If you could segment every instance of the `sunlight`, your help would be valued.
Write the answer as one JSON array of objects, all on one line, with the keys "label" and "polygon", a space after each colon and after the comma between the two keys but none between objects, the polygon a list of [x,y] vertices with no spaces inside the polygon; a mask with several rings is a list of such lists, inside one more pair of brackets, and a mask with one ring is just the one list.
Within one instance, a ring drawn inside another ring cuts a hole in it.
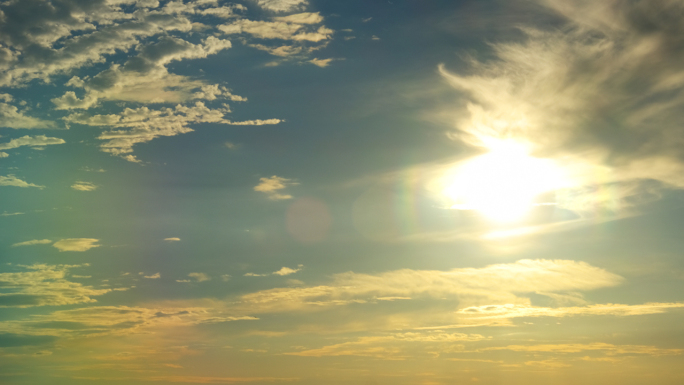
[{"label": "sunlight", "polygon": [[490,147],[490,152],[466,162],[455,169],[443,193],[454,203],[450,208],[462,210],[476,210],[495,222],[510,222],[518,220],[525,216],[535,204],[534,199],[543,192],[552,191],[563,186],[566,178],[560,168],[551,160],[536,158],[529,155],[526,146],[513,142],[500,142]]}]

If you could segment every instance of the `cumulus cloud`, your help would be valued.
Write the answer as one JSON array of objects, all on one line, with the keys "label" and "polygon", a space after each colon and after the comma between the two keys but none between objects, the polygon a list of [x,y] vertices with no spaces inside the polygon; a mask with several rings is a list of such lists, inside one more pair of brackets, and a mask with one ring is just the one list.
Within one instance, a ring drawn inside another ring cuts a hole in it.
[{"label": "cumulus cloud", "polygon": [[16,265],[26,271],[0,273],[0,284],[3,288],[3,293],[0,293],[0,307],[18,307],[51,306],[96,302],[92,297],[102,295],[111,291],[113,289],[96,289],[90,286],[85,286],[79,283],[71,282],[66,279],[69,270],[88,265],[55,265],[35,264],[30,266]]},{"label": "cumulus cloud", "polygon": [[20,179],[11,174],[6,176],[0,176],[0,186],[12,186],[25,188],[30,187],[34,187],[42,189],[46,187],[27,182]]},{"label": "cumulus cloud", "polygon": [[71,186],[72,189],[80,191],[92,191],[97,190],[98,186],[90,182],[80,181],[78,181],[72,185]]},{"label": "cumulus cloud", "polygon": [[65,251],[75,251],[82,252],[94,248],[102,246],[96,243],[99,242],[99,239],[87,238],[69,238],[67,239],[62,239],[54,243],[53,247],[57,248],[60,252]]},{"label": "cumulus cloud", "polygon": [[163,239],[166,241],[172,242],[177,241],[181,241],[181,239],[177,237],[171,237]]},{"label": "cumulus cloud", "polygon": [[144,278],[149,279],[159,279],[161,277],[160,273],[154,273],[156,274],[148,275],[143,275]]},{"label": "cumulus cloud", "polygon": [[[684,4],[679,1],[623,1],[601,2],[542,0],[542,4],[566,20],[561,28],[536,29],[522,26],[523,41],[492,44],[494,59],[484,62],[470,59],[471,71],[458,74],[440,67],[439,71],[447,82],[462,92],[465,97],[464,110],[451,137],[469,144],[487,148],[495,141],[514,140],[530,145],[535,155],[560,159],[569,155],[573,163],[592,165],[582,175],[582,183],[589,185],[633,180],[656,179],[674,186],[684,187],[683,134],[680,128],[684,115],[684,69],[677,64],[684,58],[684,26]],[[591,173],[600,169],[605,178],[597,180]],[[587,194],[575,190],[578,200]]]},{"label": "cumulus cloud", "polygon": [[295,182],[291,179],[281,177],[275,176],[260,178],[260,183],[254,187],[254,191],[261,192],[267,194],[268,198],[272,200],[280,200],[293,199],[292,195],[286,194],[281,194],[279,191],[293,185],[298,185],[299,183]]},{"label": "cumulus cloud", "polygon": [[48,239],[44,239],[40,240],[32,240],[13,244],[12,247],[27,246],[29,245],[46,244],[52,243],[52,241]]}]

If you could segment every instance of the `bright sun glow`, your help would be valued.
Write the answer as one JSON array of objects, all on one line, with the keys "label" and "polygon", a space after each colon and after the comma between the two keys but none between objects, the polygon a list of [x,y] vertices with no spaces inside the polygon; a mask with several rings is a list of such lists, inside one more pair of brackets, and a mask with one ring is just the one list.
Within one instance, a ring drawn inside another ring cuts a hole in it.
[{"label": "bright sun glow", "polygon": [[493,220],[499,222],[510,222],[520,219],[533,207],[535,198],[542,193],[562,187],[565,180],[563,173],[551,160],[530,157],[525,146],[515,143],[506,142],[492,147],[488,153],[477,157],[457,167],[443,193],[454,203],[452,208],[463,210],[476,210]]}]

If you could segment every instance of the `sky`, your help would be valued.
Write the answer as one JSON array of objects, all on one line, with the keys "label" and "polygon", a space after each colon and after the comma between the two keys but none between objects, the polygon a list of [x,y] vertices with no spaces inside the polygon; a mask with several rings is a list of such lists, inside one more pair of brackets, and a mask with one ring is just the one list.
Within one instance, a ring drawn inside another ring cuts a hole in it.
[{"label": "sky", "polygon": [[684,383],[684,236],[684,1],[680,0],[158,0],[1,0],[0,5],[0,381],[4,384],[191,384],[532,385]]}]

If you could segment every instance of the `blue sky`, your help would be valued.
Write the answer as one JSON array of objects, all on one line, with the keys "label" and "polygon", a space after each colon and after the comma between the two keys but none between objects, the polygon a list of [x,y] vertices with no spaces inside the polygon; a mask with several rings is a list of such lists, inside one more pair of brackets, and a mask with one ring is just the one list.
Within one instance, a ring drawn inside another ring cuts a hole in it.
[{"label": "blue sky", "polygon": [[123,384],[174,383],[203,384],[529,384],[682,383],[682,256],[684,72],[684,3],[676,0],[536,1],[97,0],[0,1],[0,380],[8,384]]}]

